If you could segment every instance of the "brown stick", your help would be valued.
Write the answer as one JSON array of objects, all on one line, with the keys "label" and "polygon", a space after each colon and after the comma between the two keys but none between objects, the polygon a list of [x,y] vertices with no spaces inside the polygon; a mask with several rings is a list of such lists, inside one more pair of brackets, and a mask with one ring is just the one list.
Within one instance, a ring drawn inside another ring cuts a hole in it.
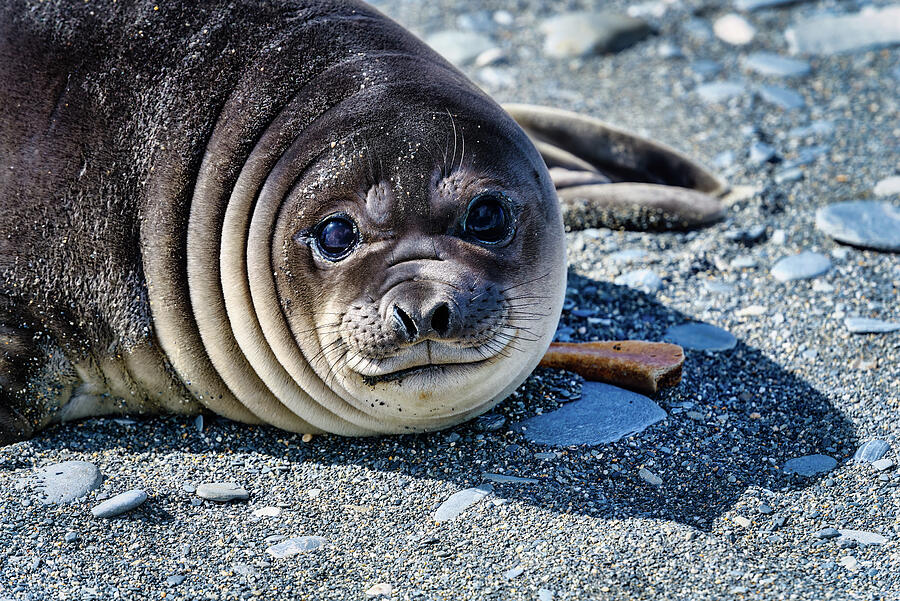
[{"label": "brown stick", "polygon": [[674,344],[630,340],[578,343],[552,343],[539,366],[564,369],[575,372],[589,380],[605,382],[646,394],[655,394],[659,388],[676,386],[681,380],[684,353],[682,348]]}]

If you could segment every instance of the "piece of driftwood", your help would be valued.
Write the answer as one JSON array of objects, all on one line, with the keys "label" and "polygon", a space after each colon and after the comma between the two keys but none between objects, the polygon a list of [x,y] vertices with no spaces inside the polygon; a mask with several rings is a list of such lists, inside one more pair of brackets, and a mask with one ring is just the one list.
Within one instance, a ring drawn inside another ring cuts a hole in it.
[{"label": "piece of driftwood", "polygon": [[539,366],[564,369],[578,374],[589,380],[604,382],[646,394],[655,394],[660,388],[673,387],[680,383],[684,358],[683,348],[675,344],[634,340],[575,343],[552,343]]}]

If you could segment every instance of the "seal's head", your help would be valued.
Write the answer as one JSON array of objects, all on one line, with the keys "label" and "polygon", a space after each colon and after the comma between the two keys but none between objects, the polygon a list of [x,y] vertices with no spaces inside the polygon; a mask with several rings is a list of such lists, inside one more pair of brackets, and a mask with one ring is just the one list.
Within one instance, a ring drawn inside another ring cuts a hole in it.
[{"label": "seal's head", "polygon": [[521,130],[498,107],[482,108],[476,118],[461,110],[410,110],[365,120],[341,138],[326,140],[319,154],[299,176],[282,205],[272,241],[274,273],[280,305],[294,337],[308,363],[328,389],[393,432],[421,431],[444,427],[484,412],[512,392],[532,371],[548,347],[558,321],[565,285],[564,235],[556,193],[541,158]]}]

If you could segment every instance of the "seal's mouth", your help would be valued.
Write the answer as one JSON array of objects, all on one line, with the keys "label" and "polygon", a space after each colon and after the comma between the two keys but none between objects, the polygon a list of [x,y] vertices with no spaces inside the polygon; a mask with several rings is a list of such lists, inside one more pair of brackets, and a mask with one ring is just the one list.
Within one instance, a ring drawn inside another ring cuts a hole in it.
[{"label": "seal's mouth", "polygon": [[361,375],[361,379],[366,385],[373,386],[380,383],[389,382],[401,381],[408,377],[419,374],[444,373],[448,370],[462,367],[473,368],[485,363],[487,359],[485,360],[461,363],[448,363],[436,364],[432,363],[416,366],[382,374],[374,375]]}]

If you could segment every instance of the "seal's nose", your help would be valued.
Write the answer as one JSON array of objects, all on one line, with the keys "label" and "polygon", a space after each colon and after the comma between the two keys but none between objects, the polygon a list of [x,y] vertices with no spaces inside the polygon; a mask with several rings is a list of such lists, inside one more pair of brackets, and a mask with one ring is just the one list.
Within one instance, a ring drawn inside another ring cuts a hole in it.
[{"label": "seal's nose", "polygon": [[394,303],[392,311],[393,325],[396,332],[410,344],[426,338],[447,338],[451,333],[452,311],[448,302],[435,299],[421,304],[401,300]]}]

